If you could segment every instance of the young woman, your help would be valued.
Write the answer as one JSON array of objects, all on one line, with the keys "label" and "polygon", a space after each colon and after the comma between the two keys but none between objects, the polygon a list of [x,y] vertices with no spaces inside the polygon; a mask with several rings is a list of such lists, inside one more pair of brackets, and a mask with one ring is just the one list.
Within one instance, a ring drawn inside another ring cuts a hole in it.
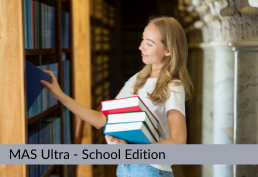
[{"label": "young woman", "polygon": [[[142,41],[139,48],[141,50],[142,60],[145,64],[144,68],[129,79],[116,97],[117,98],[127,97],[135,95],[138,95],[152,112],[159,120],[158,129],[161,135],[160,141],[154,144],[186,144],[187,137],[185,115],[185,100],[191,99],[190,91],[192,84],[186,67],[188,51],[186,36],[182,27],[175,19],[166,17],[158,17],[150,20],[143,33]],[[61,102],[65,106],[75,114],[95,127],[100,128],[104,126],[106,122],[105,116],[100,112],[86,108],[80,105],[71,98],[62,92],[53,73],[45,70],[46,73],[50,74],[52,78],[51,82],[41,81],[42,84],[49,88],[53,96]],[[164,165],[154,164],[148,165],[119,165],[117,169],[117,177],[127,176],[129,177],[140,176],[166,176],[173,177],[171,164]],[[105,137],[108,144],[126,144],[126,141],[107,135]]]}]

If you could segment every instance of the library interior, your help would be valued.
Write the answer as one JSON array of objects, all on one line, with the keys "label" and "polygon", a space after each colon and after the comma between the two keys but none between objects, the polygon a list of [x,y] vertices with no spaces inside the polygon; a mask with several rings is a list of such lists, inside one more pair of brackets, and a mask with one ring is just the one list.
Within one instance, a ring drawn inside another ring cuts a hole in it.
[{"label": "library interior", "polygon": [[[144,68],[143,56],[140,47],[144,30],[151,18],[160,17],[171,17],[179,22],[186,37],[188,50],[186,66],[193,86],[191,91],[192,99],[184,101],[187,144],[258,144],[258,63],[258,8],[258,0],[252,0],[22,0],[16,1],[0,0],[0,144],[107,144],[105,134],[109,131],[118,137],[123,138],[121,132],[116,133],[112,132],[116,125],[119,128],[116,112],[101,112],[108,117],[106,128],[96,128],[82,119],[54,97],[48,87],[33,79],[38,78],[45,74],[42,70],[52,71],[64,94],[70,97],[82,106],[99,112],[103,110],[105,101],[114,100],[127,81]],[[23,165],[11,164],[7,165],[1,164],[0,169],[0,177],[115,177],[118,165],[96,165],[92,164],[64,165]],[[176,164],[171,166],[174,177],[258,177],[258,165],[214,164],[208,164],[182,165]],[[132,117],[145,121],[146,130],[151,136],[145,140],[147,145],[159,141],[160,135],[157,128],[156,117],[147,114],[134,111],[124,119],[130,121]],[[142,144],[133,138],[128,138],[129,143]]]}]

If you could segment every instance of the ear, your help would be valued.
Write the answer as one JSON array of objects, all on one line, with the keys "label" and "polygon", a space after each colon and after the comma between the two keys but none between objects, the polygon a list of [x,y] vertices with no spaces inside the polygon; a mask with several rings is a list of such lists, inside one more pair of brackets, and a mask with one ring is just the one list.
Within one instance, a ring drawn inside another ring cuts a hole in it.
[{"label": "ear", "polygon": [[171,55],[171,54],[169,50],[170,49],[166,49],[165,54],[166,57]]}]

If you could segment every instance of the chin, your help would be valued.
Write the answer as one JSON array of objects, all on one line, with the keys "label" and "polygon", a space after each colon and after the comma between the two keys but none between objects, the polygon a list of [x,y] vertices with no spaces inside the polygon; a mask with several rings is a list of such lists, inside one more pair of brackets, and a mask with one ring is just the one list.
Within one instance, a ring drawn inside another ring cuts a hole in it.
[{"label": "chin", "polygon": [[148,64],[152,64],[147,58],[143,57],[142,60],[143,63],[147,65]]}]

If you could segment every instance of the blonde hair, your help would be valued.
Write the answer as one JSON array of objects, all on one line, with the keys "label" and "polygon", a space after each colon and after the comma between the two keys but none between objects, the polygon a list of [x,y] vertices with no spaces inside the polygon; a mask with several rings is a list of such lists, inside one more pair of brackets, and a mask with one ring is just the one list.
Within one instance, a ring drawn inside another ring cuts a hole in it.
[{"label": "blonde hair", "polygon": [[[179,23],[174,18],[166,17],[156,17],[158,18],[153,18],[149,20],[148,24],[153,23],[158,30],[160,34],[161,39],[160,39],[163,44],[165,48],[168,48],[170,52],[170,56],[165,57],[165,63],[159,74],[156,85],[152,93],[147,93],[148,97],[153,103],[153,104],[158,105],[164,103],[170,96],[170,91],[174,91],[169,89],[169,85],[171,84],[174,86],[183,85],[185,90],[185,100],[191,100],[191,94],[190,92],[193,87],[189,74],[187,70],[187,65],[188,47],[186,37],[183,29]],[[137,95],[139,89],[143,87],[149,77],[150,77],[152,69],[152,64],[146,64],[142,70],[138,73],[135,85],[132,94]],[[177,82],[174,80],[181,80],[181,82]]]}]

